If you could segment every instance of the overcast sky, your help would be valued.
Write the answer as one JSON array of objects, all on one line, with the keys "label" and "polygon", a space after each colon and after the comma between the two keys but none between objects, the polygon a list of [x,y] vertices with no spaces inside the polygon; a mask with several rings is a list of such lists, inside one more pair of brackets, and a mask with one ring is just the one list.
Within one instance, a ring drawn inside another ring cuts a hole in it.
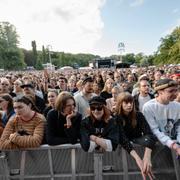
[{"label": "overcast sky", "polygon": [[148,55],[156,51],[160,43],[160,38],[165,36],[173,30],[176,26],[180,25],[180,0],[48,0],[0,0],[0,21],[7,21],[15,26],[20,37],[20,47],[27,49],[31,49],[31,41],[35,39],[39,50],[43,46],[51,45],[53,51],[61,51],[73,53],[90,53],[105,56],[109,56],[113,54],[119,54],[118,49],[118,43],[123,42],[125,45],[125,53],[137,53],[142,52]]}]

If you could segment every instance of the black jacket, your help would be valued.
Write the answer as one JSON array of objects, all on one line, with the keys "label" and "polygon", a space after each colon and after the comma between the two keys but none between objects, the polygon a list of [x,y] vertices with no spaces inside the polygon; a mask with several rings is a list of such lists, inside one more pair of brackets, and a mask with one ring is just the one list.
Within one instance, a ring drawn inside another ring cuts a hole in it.
[{"label": "black jacket", "polygon": [[66,128],[65,123],[66,125],[66,117],[64,116],[56,110],[53,109],[49,111],[47,115],[47,133],[46,131],[47,143],[50,145],[57,145],[69,143],[74,144],[78,142],[78,139],[80,139],[80,123],[82,119],[82,115],[78,113],[77,112],[76,116],[71,119],[72,125],[70,128]]},{"label": "black jacket", "polygon": [[118,125],[119,125],[119,142],[126,151],[130,153],[134,148],[131,142],[132,141],[137,138],[140,138],[144,136],[149,139],[146,144],[144,143],[147,148],[153,149],[156,140],[144,116],[141,112],[136,112],[136,117],[137,123],[135,127],[132,126],[130,117],[124,115],[120,115],[116,116],[116,120]]},{"label": "black jacket", "polygon": [[114,151],[117,148],[119,140],[119,136],[118,127],[115,120],[112,117],[107,123],[103,121],[95,121],[93,124],[92,118],[91,120],[90,116],[82,120],[81,125],[80,133],[81,135],[81,140],[80,142],[82,147],[84,151],[88,151],[88,150],[90,146],[90,135],[93,135],[101,137],[105,139],[107,139],[111,140],[112,146]]}]

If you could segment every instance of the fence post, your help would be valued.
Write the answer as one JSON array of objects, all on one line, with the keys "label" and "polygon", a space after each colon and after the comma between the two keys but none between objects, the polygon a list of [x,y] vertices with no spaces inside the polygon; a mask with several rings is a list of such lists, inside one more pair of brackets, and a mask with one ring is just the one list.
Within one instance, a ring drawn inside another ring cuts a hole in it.
[{"label": "fence post", "polygon": [[71,149],[71,161],[72,175],[72,180],[76,180],[76,168],[75,155],[75,149]]},{"label": "fence post", "polygon": [[103,179],[102,176],[102,158],[103,154],[101,153],[94,153],[94,168],[95,178],[93,179],[98,180],[102,180]]},{"label": "fence post", "polygon": [[180,160],[178,159],[176,159],[176,155],[174,151],[173,153],[172,149],[171,151],[173,162],[174,168],[176,176],[176,179],[179,180],[180,178]]},{"label": "fence post", "polygon": [[0,155],[0,167],[3,172],[4,173],[0,172],[3,174],[0,175],[0,179],[5,180],[9,180],[9,174],[10,176],[8,162],[7,161],[6,154],[3,152],[1,152]]}]

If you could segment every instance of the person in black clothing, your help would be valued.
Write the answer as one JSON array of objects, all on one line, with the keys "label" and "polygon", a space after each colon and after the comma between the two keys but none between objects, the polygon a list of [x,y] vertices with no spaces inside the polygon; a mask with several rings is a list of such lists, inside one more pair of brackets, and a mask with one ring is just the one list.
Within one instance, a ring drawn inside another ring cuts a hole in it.
[{"label": "person in black clothing", "polygon": [[75,112],[75,101],[72,95],[68,92],[63,91],[59,94],[56,101],[55,105],[55,109],[50,110],[47,115],[47,130],[46,134],[47,142],[50,145],[57,145],[69,143],[73,144],[77,143],[79,138],[80,138],[80,124],[82,119],[82,115],[77,112]]},{"label": "person in black clothing", "polygon": [[23,88],[23,94],[26,95],[31,95],[33,97],[34,101],[35,104],[39,112],[39,113],[43,113],[43,112],[45,108],[45,103],[44,99],[43,99],[37,95],[36,96],[35,89],[35,88],[33,84],[31,83],[26,83],[22,85],[21,86],[22,90]]},{"label": "person in black clothing", "polygon": [[112,98],[112,94],[111,91],[114,85],[115,84],[113,79],[109,78],[108,78],[105,83],[104,87],[101,93],[100,92],[100,96],[104,98],[105,100],[109,98]]},{"label": "person in black clothing", "polygon": [[47,96],[48,104],[44,110],[43,115],[44,113],[44,115],[46,118],[48,113],[51,109],[55,108],[55,102],[58,95],[58,93],[56,89],[51,89],[50,91],[49,89]]},{"label": "person in black clothing", "polygon": [[[127,92],[124,92],[119,94],[117,101],[116,112],[116,119],[120,129],[119,140],[120,143],[125,150],[135,159],[137,164],[141,171],[144,180],[148,174],[150,179],[153,179],[154,175],[152,174],[151,153],[156,141],[156,140],[150,129],[150,128],[144,116],[141,112],[136,112],[134,102],[134,100],[131,94]],[[145,150],[143,159],[140,158],[140,157],[135,150],[132,143],[139,144],[144,147],[145,147]]]},{"label": "person in black clothing", "polygon": [[106,103],[105,99],[99,96],[94,96],[89,102],[90,107],[90,111],[89,116],[82,120],[80,134],[81,132],[81,140],[80,142],[82,147],[84,151],[92,152],[93,150],[104,151],[111,151],[116,149],[118,145],[119,137],[118,127],[115,121],[115,120],[110,117],[110,111],[105,107]]}]

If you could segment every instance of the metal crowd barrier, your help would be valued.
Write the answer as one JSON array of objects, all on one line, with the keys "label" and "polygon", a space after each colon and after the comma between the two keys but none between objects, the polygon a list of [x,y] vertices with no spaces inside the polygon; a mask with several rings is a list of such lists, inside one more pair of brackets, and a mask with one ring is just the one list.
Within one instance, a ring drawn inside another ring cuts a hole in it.
[{"label": "metal crowd barrier", "polygon": [[[65,144],[67,145],[52,146],[44,145],[39,148],[35,149],[16,150],[10,151],[5,151],[1,152],[0,159],[0,180],[10,180],[8,179],[21,180],[25,179],[28,180],[32,179],[41,180],[142,180],[140,172],[135,162],[125,150],[119,147],[115,152],[97,153],[89,153],[85,152],[81,149],[79,144],[73,145]],[[174,153],[167,148],[163,146],[158,145],[153,152],[152,158],[153,170],[157,180],[180,180],[180,162],[176,158]],[[137,146],[136,149],[142,156],[143,151],[142,147]]]}]

